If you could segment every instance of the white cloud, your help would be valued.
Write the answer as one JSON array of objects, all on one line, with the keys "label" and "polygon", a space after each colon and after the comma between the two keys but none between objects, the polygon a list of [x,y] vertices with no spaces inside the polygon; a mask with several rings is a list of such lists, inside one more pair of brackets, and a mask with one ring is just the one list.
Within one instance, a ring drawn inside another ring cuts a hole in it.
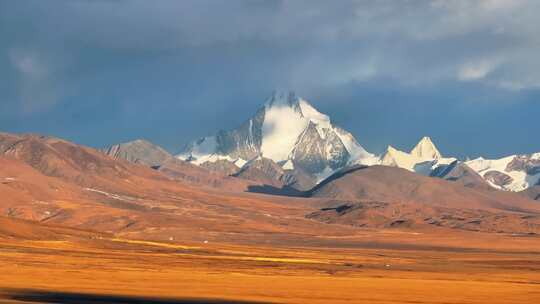
[{"label": "white cloud", "polygon": [[479,80],[484,78],[495,68],[495,64],[491,62],[487,61],[482,61],[477,63],[468,63],[464,65],[459,68],[457,78],[462,81],[466,81]]}]

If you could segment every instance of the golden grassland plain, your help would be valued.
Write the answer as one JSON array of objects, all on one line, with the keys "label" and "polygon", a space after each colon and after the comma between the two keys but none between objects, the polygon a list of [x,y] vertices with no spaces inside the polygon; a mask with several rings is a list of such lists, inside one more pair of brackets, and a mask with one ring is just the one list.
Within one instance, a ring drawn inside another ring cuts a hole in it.
[{"label": "golden grassland plain", "polygon": [[154,297],[176,299],[213,299],[284,303],[540,303],[540,237],[519,237],[473,234],[459,243],[460,236],[440,234],[417,238],[418,243],[437,244],[433,246],[400,245],[405,235],[394,233],[378,239],[373,236],[374,246],[340,246],[341,241],[333,248],[317,246],[303,247],[275,244],[271,246],[216,243],[182,243],[130,240],[104,235],[87,235],[59,240],[22,240],[14,238],[3,238],[0,242],[0,299],[0,303],[24,303],[12,295],[25,290],[62,292],[104,295],[126,295],[138,297]]}]

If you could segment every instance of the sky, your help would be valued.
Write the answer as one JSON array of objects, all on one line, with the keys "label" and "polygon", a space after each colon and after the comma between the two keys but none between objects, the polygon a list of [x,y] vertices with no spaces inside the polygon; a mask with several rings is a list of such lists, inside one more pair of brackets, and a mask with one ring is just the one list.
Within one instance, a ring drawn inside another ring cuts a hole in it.
[{"label": "sky", "polygon": [[275,88],[292,90],[331,117],[334,123],[350,131],[369,152],[382,154],[388,144],[407,151],[423,136],[430,136],[444,155],[461,157],[501,157],[510,154],[540,152],[540,144],[535,135],[540,117],[540,1],[510,0],[319,1],[161,0],[16,0],[0,0],[0,131],[51,135],[98,148],[143,137],[175,153],[194,139],[238,126],[254,114]]}]

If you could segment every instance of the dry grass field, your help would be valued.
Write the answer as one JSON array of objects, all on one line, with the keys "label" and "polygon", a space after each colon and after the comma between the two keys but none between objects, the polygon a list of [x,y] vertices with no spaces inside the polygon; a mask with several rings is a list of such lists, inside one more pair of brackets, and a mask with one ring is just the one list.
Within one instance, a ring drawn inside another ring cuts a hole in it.
[{"label": "dry grass field", "polygon": [[444,231],[429,233],[417,233],[374,231],[346,239],[313,239],[309,245],[294,246],[286,242],[280,245],[275,241],[271,246],[238,244],[179,242],[158,242],[122,239],[114,236],[74,231],[56,231],[50,239],[27,239],[4,237],[0,243],[0,275],[1,303],[250,303],[254,302],[273,303],[538,303],[540,299],[540,238],[476,233],[460,234]]}]

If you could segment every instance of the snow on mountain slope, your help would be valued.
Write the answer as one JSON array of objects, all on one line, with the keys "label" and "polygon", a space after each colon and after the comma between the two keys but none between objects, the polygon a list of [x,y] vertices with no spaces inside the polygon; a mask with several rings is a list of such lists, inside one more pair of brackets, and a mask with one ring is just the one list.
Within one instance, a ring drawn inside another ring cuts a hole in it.
[{"label": "snow on mountain slope", "polygon": [[481,157],[465,163],[479,174],[492,186],[498,189],[513,191],[522,191],[528,188],[539,184],[540,180],[540,153],[526,155],[513,155],[498,159],[485,159]]},{"label": "snow on mountain slope", "polygon": [[[540,153],[526,155],[513,155],[499,159],[489,159],[479,158],[464,162],[459,161],[454,165],[459,165],[478,174],[487,184],[496,189],[511,191],[522,191],[534,186],[540,184]],[[444,158],[429,137],[424,137],[420,141],[409,153],[401,151],[389,146],[386,153],[381,158],[381,165],[398,167],[427,176],[436,176],[435,172],[444,171],[449,169],[449,165],[456,161],[456,158]],[[468,178],[470,179],[471,174],[467,174]]]},{"label": "snow on mountain slope", "polygon": [[352,134],[336,126],[335,129],[336,133],[344,145],[351,156],[351,165],[355,165],[359,164],[366,165],[373,165],[381,163],[379,157],[366,151],[356,140]]},{"label": "snow on mountain slope", "polygon": [[424,175],[430,175],[433,170],[443,165],[447,165],[455,161],[455,158],[444,158],[435,146],[429,137],[423,137],[416,146],[412,149],[410,153],[404,152],[396,149],[391,146],[388,147],[386,152],[381,159],[381,164],[388,166],[398,167]]},{"label": "snow on mountain slope", "polygon": [[228,131],[220,131],[217,135],[201,139],[188,146],[178,157],[196,164],[225,159],[235,163],[239,160],[244,163],[261,156],[282,165],[285,170],[295,170],[311,176],[314,184],[330,174],[350,164],[364,164],[369,165],[378,163],[378,158],[364,149],[349,132],[332,125],[330,118],[316,109],[307,100],[297,97],[293,92],[274,92],[261,109],[250,119],[236,129]]},{"label": "snow on mountain slope", "polygon": [[287,160],[295,145],[299,137],[306,128],[310,121],[309,118],[305,117],[298,105],[294,95],[288,95],[282,94],[273,97],[265,106],[265,115],[262,127],[262,144],[260,148],[261,155],[276,162]]},{"label": "snow on mountain slope", "polygon": [[441,153],[439,151],[435,146],[431,139],[431,138],[426,136],[422,138],[418,144],[414,147],[410,154],[415,157],[419,159],[428,160],[437,159],[441,159],[442,157]]},{"label": "snow on mountain slope", "polygon": [[190,147],[189,152],[186,151],[176,156],[178,159],[185,160],[197,165],[201,165],[208,162],[215,162],[224,160],[232,163],[236,165],[241,168],[247,161],[239,157],[234,158],[228,155],[222,155],[216,152],[218,147],[217,140],[215,136],[208,136],[200,139],[194,143]]},{"label": "snow on mountain slope", "polygon": [[414,167],[418,160],[408,153],[398,150],[391,146],[388,146],[387,150],[382,158],[381,163],[383,165],[403,168],[414,172]]}]

